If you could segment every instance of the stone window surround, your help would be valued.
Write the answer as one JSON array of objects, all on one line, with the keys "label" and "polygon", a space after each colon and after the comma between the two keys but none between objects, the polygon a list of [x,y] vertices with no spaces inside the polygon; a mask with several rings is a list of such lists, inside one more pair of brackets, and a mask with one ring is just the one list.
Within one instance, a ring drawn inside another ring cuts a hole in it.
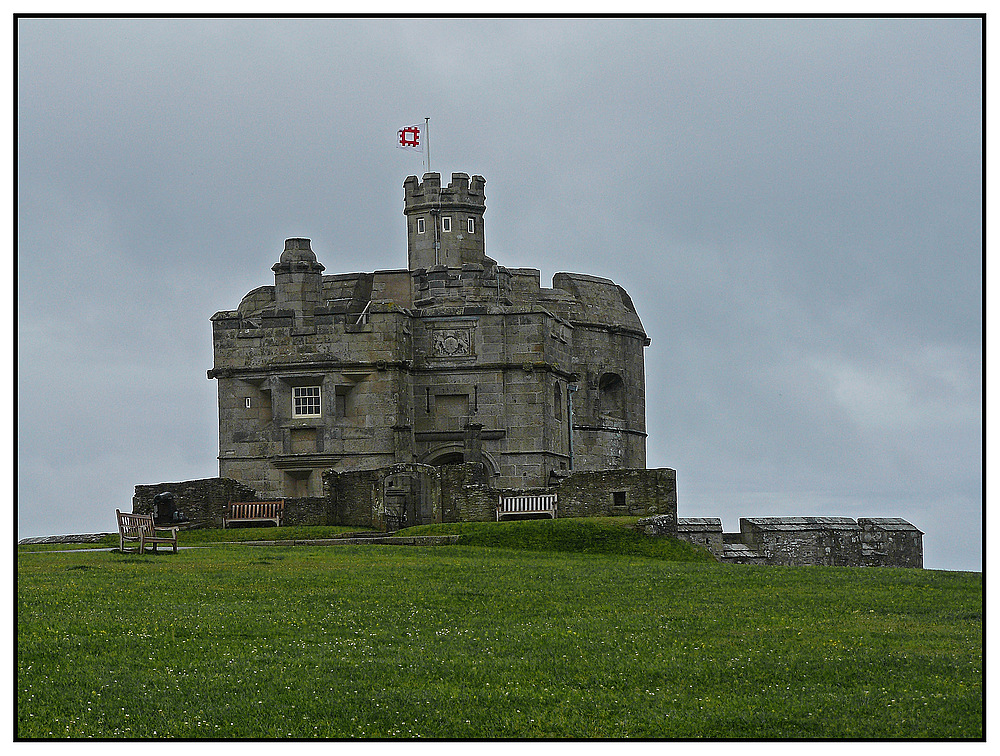
[{"label": "stone window surround", "polygon": [[322,416],[322,390],[320,385],[292,386],[292,418],[313,418]]}]

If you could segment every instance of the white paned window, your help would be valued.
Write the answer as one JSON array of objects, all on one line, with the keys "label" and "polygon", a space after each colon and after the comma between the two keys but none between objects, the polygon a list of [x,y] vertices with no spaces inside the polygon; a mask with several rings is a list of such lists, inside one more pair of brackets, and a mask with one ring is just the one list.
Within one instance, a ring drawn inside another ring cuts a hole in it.
[{"label": "white paned window", "polygon": [[468,234],[475,234],[475,218],[469,216],[468,221]]},{"label": "white paned window", "polygon": [[451,232],[451,217],[442,217],[442,232]]},{"label": "white paned window", "polygon": [[302,386],[300,387],[293,387],[293,417],[316,417],[321,415],[321,390],[319,386]]},{"label": "white paned window", "polygon": [[425,219],[422,217],[418,217],[416,220],[416,231],[419,235],[425,233]]}]

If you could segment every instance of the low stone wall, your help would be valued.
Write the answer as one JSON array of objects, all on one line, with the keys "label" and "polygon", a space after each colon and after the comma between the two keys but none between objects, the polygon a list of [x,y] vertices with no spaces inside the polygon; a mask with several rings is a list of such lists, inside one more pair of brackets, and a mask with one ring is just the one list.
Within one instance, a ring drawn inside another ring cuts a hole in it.
[{"label": "low stone wall", "polygon": [[753,550],[765,556],[769,564],[790,565],[862,566],[861,543],[861,529],[853,519],[829,517],[789,517],[785,518],[741,518],[740,525],[744,543]]},{"label": "low stone wall", "polygon": [[197,480],[136,486],[133,498],[132,512],[140,514],[155,514],[153,502],[153,497],[160,493],[169,492],[175,496],[175,508],[184,514],[190,526],[203,527],[222,527],[222,519],[230,503],[241,501],[252,501],[258,498],[255,490],[237,481],[226,478],[210,478]]},{"label": "low stone wall", "polygon": [[76,534],[59,535],[35,537],[30,537],[19,540],[16,545],[65,544],[89,544],[96,543],[111,535],[118,536],[118,532],[110,533]]},{"label": "low stone wall", "polygon": [[338,473],[332,469],[323,473],[323,486],[333,524],[385,530],[384,523],[380,522],[376,525],[377,493],[384,475],[380,470],[359,471],[347,473]]},{"label": "low stone wall", "polygon": [[460,539],[460,535],[426,536],[393,536],[381,535],[373,537],[344,537],[332,539],[273,540],[251,541],[242,542],[242,545],[253,546],[324,546],[376,544],[381,545],[436,546],[457,544]]},{"label": "low stone wall", "polygon": [[720,518],[677,518],[676,536],[680,539],[709,550],[716,558],[722,558],[724,551],[722,525]]},{"label": "low stone wall", "polygon": [[[285,498],[284,525],[344,525],[383,531],[411,525],[436,522],[495,521],[499,498],[503,495],[554,493],[558,496],[557,517],[640,515],[645,516],[659,515],[667,531],[676,534],[676,494],[674,469],[632,469],[572,473],[548,488],[502,489],[491,487],[485,465],[465,463],[435,467],[419,464],[400,464],[372,470],[341,472],[329,470],[323,474],[323,497]],[[136,486],[132,512],[153,513],[153,496],[168,491],[175,496],[175,505],[194,527],[219,527],[230,502],[260,500],[256,490],[229,478],[212,478],[199,480]]]},{"label": "low stone wall", "polygon": [[856,521],[850,518],[838,517],[773,517],[769,518],[740,518],[742,543],[770,565],[811,565],[857,567],[899,567],[922,568],[922,532],[906,521],[898,518],[860,518]]},{"label": "low stone wall", "polygon": [[282,525],[295,526],[327,525],[336,524],[335,517],[328,497],[318,497],[285,498],[282,521]]},{"label": "low stone wall", "polygon": [[923,568],[922,532],[907,521],[897,518],[858,518],[857,522],[862,532],[862,553],[865,563],[874,566],[888,566],[918,568]]},{"label": "low stone wall", "polygon": [[488,485],[485,465],[479,464],[464,463],[456,465],[449,465],[438,468],[441,472],[441,522],[486,521],[495,520],[500,491]]},{"label": "low stone wall", "polygon": [[551,488],[550,492],[558,493],[559,516],[570,517],[599,516],[642,516],[665,515],[673,521],[672,529],[676,534],[676,471],[666,468],[654,469],[631,469],[575,472]]}]

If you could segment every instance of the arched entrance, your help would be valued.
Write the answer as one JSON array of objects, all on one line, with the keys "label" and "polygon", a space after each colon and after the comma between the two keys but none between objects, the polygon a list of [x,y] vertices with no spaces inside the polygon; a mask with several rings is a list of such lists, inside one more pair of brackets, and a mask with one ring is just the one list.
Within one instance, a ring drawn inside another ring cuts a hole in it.
[{"label": "arched entrance", "polygon": [[439,456],[429,463],[434,466],[440,466],[452,464],[459,464],[464,462],[464,454],[461,452],[450,452]]},{"label": "arched entrance", "polygon": [[[437,447],[425,453],[420,460],[420,463],[436,467],[448,465],[465,463],[464,445],[460,444],[448,444]],[[500,472],[499,464],[490,453],[483,451],[480,456],[480,460],[484,465],[487,476],[498,476]]]}]

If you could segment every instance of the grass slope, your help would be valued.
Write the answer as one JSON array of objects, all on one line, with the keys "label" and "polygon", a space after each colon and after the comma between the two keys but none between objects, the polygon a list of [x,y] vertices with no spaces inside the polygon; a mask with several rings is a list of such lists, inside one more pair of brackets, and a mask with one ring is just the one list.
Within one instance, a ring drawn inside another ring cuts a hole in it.
[{"label": "grass slope", "polygon": [[437,547],[366,546],[217,546],[156,556],[95,552],[36,552],[18,549],[16,728],[19,738],[234,738],[589,738],[982,738],[982,575],[887,569],[743,567],[632,556],[460,546]]},{"label": "grass slope", "polygon": [[708,551],[673,538],[652,538],[627,526],[634,524],[639,517],[616,517],[612,518],[576,518],[491,522],[465,522],[416,526],[400,531],[397,535],[432,535],[459,534],[462,545],[528,550],[642,556],[673,561],[715,561]]}]

